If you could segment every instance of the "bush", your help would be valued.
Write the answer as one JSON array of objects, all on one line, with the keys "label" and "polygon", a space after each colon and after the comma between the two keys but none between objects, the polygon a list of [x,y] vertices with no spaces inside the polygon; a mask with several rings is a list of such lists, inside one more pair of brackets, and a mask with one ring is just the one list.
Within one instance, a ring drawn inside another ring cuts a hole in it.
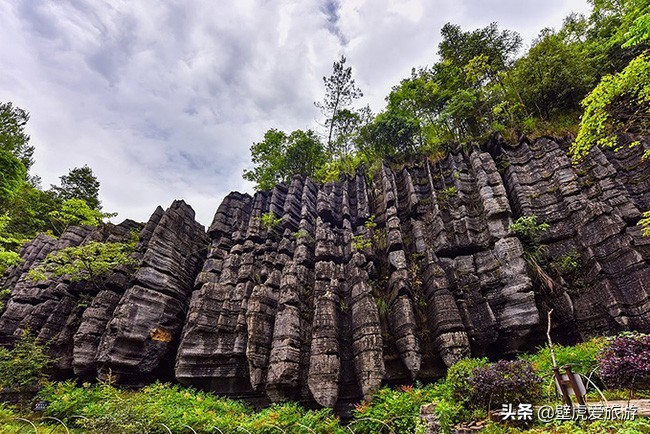
[{"label": "bush", "polygon": [[[78,426],[91,433],[104,433],[108,432],[131,433],[149,432],[156,433],[166,433],[165,425],[174,432],[182,432],[187,425],[198,431],[210,431],[212,426],[217,426],[226,432],[233,430],[252,412],[247,406],[239,402],[189,388],[185,389],[177,385],[155,383],[136,392],[118,389],[108,382],[104,382],[94,385],[84,383],[83,387],[78,387],[71,381],[48,385],[40,394],[42,399],[50,403],[46,410],[46,415],[61,418],[72,426]],[[73,416],[84,416],[77,419]]]},{"label": "bush", "polygon": [[[595,338],[586,342],[580,343],[573,346],[564,346],[555,344],[553,347],[558,366],[571,365],[573,372],[589,375],[592,371],[598,367],[597,357],[599,353],[603,348],[606,342],[605,338]],[[552,360],[549,347],[545,346],[538,350],[536,354],[519,356],[521,359],[532,363],[542,377],[549,378],[553,375],[552,367]]]},{"label": "bush", "polygon": [[12,349],[0,347],[0,388],[9,388],[24,393],[40,386],[43,380],[47,378],[46,370],[53,362],[52,358],[46,354],[44,346],[40,345],[34,336],[27,329],[15,343]]},{"label": "bush", "polygon": [[610,387],[616,387],[629,389],[633,393],[635,389],[646,388],[650,387],[650,335],[636,334],[625,334],[613,339],[606,345],[598,356],[599,370],[600,377],[605,384]]},{"label": "bush", "polygon": [[464,358],[450,367],[447,373],[446,381],[451,387],[453,400],[464,404],[468,402],[474,393],[473,387],[471,382],[474,375],[474,370],[481,367],[485,367],[488,363],[488,358]]},{"label": "bush", "polygon": [[473,376],[469,381],[472,392],[472,403],[483,407],[489,410],[503,404],[535,403],[539,401],[542,395],[542,378],[537,375],[531,363],[522,360],[508,361],[503,360],[493,364],[473,369]]},{"label": "bush", "polygon": [[535,243],[539,242],[541,236],[550,226],[546,223],[538,223],[537,217],[535,214],[530,216],[523,216],[517,219],[509,226],[509,230],[522,238],[524,242],[531,243]]},{"label": "bush", "polygon": [[255,413],[246,404],[189,388],[161,383],[155,383],[137,391],[120,390],[107,382],[92,385],[86,383],[79,388],[71,381],[49,385],[41,392],[41,398],[50,403],[46,410],[46,415],[62,419],[71,427],[81,428],[87,433],[147,433],[166,434],[168,429],[175,433],[190,432],[189,427],[201,433],[218,432],[214,427],[225,433],[249,432],[260,433],[273,433],[283,429],[290,433],[315,432],[319,434],[345,432],[331,409],[307,410],[295,403],[277,404]]},{"label": "bush", "polygon": [[281,216],[276,216],[273,211],[269,211],[269,212],[262,214],[259,218],[262,224],[265,229],[270,230],[277,226],[281,225],[283,220]]},{"label": "bush", "polygon": [[440,400],[444,391],[435,385],[422,387],[402,386],[397,390],[385,387],[379,390],[370,403],[364,401],[355,407],[354,418],[351,427],[356,434],[373,434],[387,431],[386,426],[398,433],[415,433],[420,407],[425,404]]},{"label": "bush", "polygon": [[313,410],[308,411],[296,403],[285,403],[281,404],[275,404],[254,414],[240,426],[239,432],[249,432],[263,434],[274,434],[280,432],[295,433],[310,432],[312,430],[319,434],[333,434],[337,433],[342,434],[346,432],[339,422],[338,418],[334,416],[331,409]]}]

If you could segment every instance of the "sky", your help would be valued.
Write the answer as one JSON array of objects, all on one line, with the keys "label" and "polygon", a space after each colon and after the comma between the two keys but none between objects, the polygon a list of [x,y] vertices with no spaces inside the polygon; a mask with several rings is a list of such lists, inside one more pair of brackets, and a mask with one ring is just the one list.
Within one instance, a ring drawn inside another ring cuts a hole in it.
[{"label": "sky", "polygon": [[253,192],[253,184],[242,179],[243,170],[252,168],[249,146],[262,139],[266,130],[322,129],[323,117],[313,103],[324,97],[323,77],[331,75],[333,62],[345,55],[364,97],[356,102],[358,107],[369,104],[375,113],[382,110],[391,87],[410,75],[411,68],[435,64],[441,27],[449,21],[471,31],[497,21],[499,28],[520,32],[524,42],[523,54],[543,27],[560,28],[563,18],[572,12],[589,13],[587,0],[191,0],[14,0],[0,2],[0,102],[11,102],[32,114],[26,129],[36,150],[31,173],[41,176],[43,188],[55,183],[72,168],[90,165],[101,184],[100,197],[105,212],[118,212],[115,223],[127,218],[145,222],[158,205],[167,208],[174,199],[183,199],[193,207],[199,222],[208,227],[222,198],[231,191]]}]

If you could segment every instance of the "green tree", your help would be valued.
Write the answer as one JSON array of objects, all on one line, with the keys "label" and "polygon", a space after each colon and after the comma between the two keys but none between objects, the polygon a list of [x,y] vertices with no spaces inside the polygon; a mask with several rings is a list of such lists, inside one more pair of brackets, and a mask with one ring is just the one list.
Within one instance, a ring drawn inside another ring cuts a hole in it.
[{"label": "green tree", "polygon": [[136,243],[119,243],[92,241],[81,246],[69,247],[49,254],[41,264],[28,272],[28,276],[33,280],[45,280],[50,275],[58,277],[62,276],[74,282],[88,281],[98,288],[105,277],[121,266],[134,266],[137,262],[130,256]]},{"label": "green tree", "polygon": [[12,103],[0,103],[0,149],[10,153],[16,157],[22,164],[27,172],[33,163],[33,157],[34,147],[29,144],[30,138],[25,131],[25,127],[29,119],[29,113],[18,107],[14,107]]},{"label": "green tree", "polygon": [[39,344],[34,336],[26,329],[11,349],[0,347],[0,389],[6,388],[14,390],[19,392],[21,396],[21,405],[29,393],[35,388],[39,387],[43,381],[47,378],[47,369],[51,366],[54,361],[46,352],[45,347]]},{"label": "green tree", "polygon": [[17,237],[13,234],[7,231],[7,227],[10,221],[10,217],[5,214],[0,216],[0,276],[11,266],[20,263],[21,259],[19,254],[15,251],[24,243],[25,240]]},{"label": "green tree", "polygon": [[517,61],[513,69],[508,76],[508,81],[512,88],[517,90],[522,102],[529,113],[536,113],[540,118],[548,119],[556,113],[564,111],[579,111],[579,103],[594,85],[594,72],[592,64],[579,43],[568,43],[563,35],[555,32],[550,29],[545,29],[541,33],[526,56]]},{"label": "green tree", "polygon": [[0,148],[0,210],[6,210],[8,204],[12,199],[25,181],[26,177],[26,170],[24,164],[14,155],[4,149]]},{"label": "green tree", "polygon": [[346,130],[344,124],[349,122],[349,110],[346,114],[341,114],[342,110],[348,108],[354,100],[363,96],[362,92],[356,85],[352,75],[352,67],[345,67],[346,60],[345,56],[341,56],[341,59],[333,64],[333,74],[329,77],[323,77],[323,81],[325,86],[325,96],[323,102],[315,102],[315,104],[326,117],[325,125],[328,129],[327,149],[331,156],[336,156],[342,152],[336,147],[336,134],[337,130]]},{"label": "green tree", "polygon": [[[618,74],[604,76],[598,84],[582,102],[584,110],[577,138],[571,148],[574,158],[578,160],[584,157],[590,148],[595,145],[616,148],[625,144],[620,142],[619,137],[621,133],[645,134],[650,128],[650,54],[643,53],[634,59]],[[628,33],[628,40],[623,45],[641,44],[648,40],[650,33],[650,12],[636,20],[634,25]],[[647,152],[643,158],[650,156]]]},{"label": "green tree", "polygon": [[[421,144],[442,143],[471,140],[488,132],[495,119],[494,109],[505,97],[507,90],[503,75],[512,65],[514,57],[521,45],[521,38],[517,33],[506,30],[500,31],[495,23],[481,29],[465,32],[457,25],[447,23],[441,31],[442,37],[438,52],[441,60],[429,68],[413,69],[411,76],[393,88],[388,100],[387,112],[393,113],[385,119],[402,120],[414,126],[414,120],[419,121],[420,129],[417,133],[417,141]],[[499,110],[512,118],[509,107],[501,105]]]},{"label": "green tree", "polygon": [[51,185],[51,190],[56,194],[58,198],[64,201],[70,199],[80,199],[86,202],[91,209],[101,210],[100,202],[98,197],[99,193],[100,184],[90,167],[86,165],[80,168],[76,167],[70,170],[68,174],[60,177],[60,186]]},{"label": "green tree", "polygon": [[315,133],[311,130],[296,130],[289,135],[286,142],[285,157],[285,164],[286,168],[282,171],[283,175],[282,182],[287,182],[296,174],[312,177],[320,166],[326,161],[326,157],[323,146]]},{"label": "green tree", "polygon": [[44,232],[57,231],[55,226],[58,222],[52,220],[50,214],[56,210],[60,210],[62,202],[56,196],[54,192],[42,190],[30,183],[24,182],[11,200],[7,208],[7,213],[9,220],[5,230],[16,237],[24,239],[30,239],[40,232]]},{"label": "green tree", "polygon": [[310,130],[297,130],[288,135],[284,132],[274,129],[270,129],[265,133],[263,141],[251,145],[251,157],[255,166],[252,171],[245,170],[243,177],[248,180],[256,183],[256,189],[267,190],[272,189],[277,183],[287,183],[296,174],[313,177],[316,171],[327,159],[322,144],[314,132]]},{"label": "green tree", "polygon": [[61,205],[60,209],[57,209],[49,213],[50,220],[55,232],[59,235],[63,233],[69,226],[78,225],[86,225],[97,226],[101,224],[104,217],[110,217],[116,214],[104,213],[96,209],[92,209],[83,199],[66,199]]},{"label": "green tree", "polygon": [[650,3],[646,0],[588,0],[592,5],[592,12],[587,20],[585,39],[585,47],[590,57],[594,60],[597,70],[597,78],[619,72],[633,59],[643,52],[648,46],[646,42],[631,46],[626,46],[625,43],[629,38],[627,34],[638,18],[650,12]]},{"label": "green tree", "polygon": [[512,63],[516,54],[521,46],[521,38],[518,33],[507,30],[499,31],[497,24],[492,23],[484,28],[464,33],[458,25],[448,23],[441,29],[442,40],[440,44],[438,53],[444,61],[448,61],[458,67],[463,68],[478,56],[486,56],[488,67],[486,73],[495,79],[498,72],[507,69]]},{"label": "green tree", "polygon": [[411,77],[401,81],[399,85],[394,86],[386,99],[387,103],[386,111],[393,115],[409,119],[409,122],[418,122],[420,126],[417,139],[420,146],[426,143],[443,143],[454,139],[446,134],[450,129],[438,118],[451,94],[443,84],[445,80],[438,70],[423,68],[418,69],[412,68]]},{"label": "green tree", "polygon": [[435,66],[436,74],[442,78],[441,83],[445,89],[446,96],[444,107],[440,114],[443,122],[451,128],[457,140],[467,140],[489,132],[493,119],[492,115],[494,106],[505,97],[506,90],[501,75],[511,68],[516,54],[521,46],[521,37],[515,32],[507,30],[500,31],[495,22],[484,28],[464,33],[459,26],[448,23],[443,28],[441,32],[443,38],[438,51],[442,61]]},{"label": "green tree", "polygon": [[367,139],[376,152],[381,156],[399,155],[412,156],[417,147],[420,130],[420,121],[406,113],[392,110],[387,110],[378,114],[374,120],[367,128]]}]

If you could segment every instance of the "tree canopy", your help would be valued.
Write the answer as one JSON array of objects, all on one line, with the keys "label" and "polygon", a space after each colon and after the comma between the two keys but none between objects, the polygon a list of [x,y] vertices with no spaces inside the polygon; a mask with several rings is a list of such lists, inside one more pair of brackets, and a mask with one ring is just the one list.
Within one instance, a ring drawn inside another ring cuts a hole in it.
[{"label": "tree canopy", "polygon": [[76,167],[70,170],[68,174],[60,177],[60,186],[51,185],[51,190],[56,194],[58,198],[64,201],[71,199],[82,199],[92,209],[101,210],[100,201],[98,197],[99,193],[100,184],[93,171],[89,166],[85,165],[82,168]]},{"label": "tree canopy", "polygon": [[325,125],[328,129],[326,146],[330,156],[336,156],[336,154],[341,152],[340,146],[343,142],[337,139],[349,131],[350,127],[359,121],[355,117],[355,113],[348,108],[354,100],[363,96],[362,91],[356,86],[355,81],[352,77],[352,67],[345,67],[346,60],[346,56],[341,56],[340,60],[333,63],[333,74],[329,77],[323,77],[323,81],[325,86],[325,95],[322,102],[315,102],[315,104],[326,117]]},{"label": "tree canopy", "polygon": [[257,165],[253,170],[244,172],[244,178],[256,183],[256,188],[264,190],[271,189],[278,183],[287,183],[296,174],[313,177],[318,167],[325,162],[326,158],[324,147],[316,135],[312,130],[296,130],[289,134],[275,129],[270,129],[265,133],[264,138],[261,142],[255,143],[251,146],[251,152],[253,163]]},{"label": "tree canopy", "polygon": [[86,165],[70,170],[68,174],[60,177],[60,185],[52,185],[48,191],[40,188],[39,177],[28,173],[33,163],[34,147],[29,143],[30,139],[26,129],[30,116],[28,112],[10,103],[0,103],[0,273],[18,261],[18,251],[24,243],[41,232],[59,235],[70,225],[77,224],[99,225],[104,218],[115,215],[101,212],[99,193],[100,184],[90,167]]},{"label": "tree canopy", "polygon": [[11,102],[6,103],[0,103],[0,149],[10,153],[20,160],[26,171],[30,169],[33,162],[34,147],[29,144],[30,136],[26,133],[25,128],[30,116],[28,112],[18,107],[13,106]]}]

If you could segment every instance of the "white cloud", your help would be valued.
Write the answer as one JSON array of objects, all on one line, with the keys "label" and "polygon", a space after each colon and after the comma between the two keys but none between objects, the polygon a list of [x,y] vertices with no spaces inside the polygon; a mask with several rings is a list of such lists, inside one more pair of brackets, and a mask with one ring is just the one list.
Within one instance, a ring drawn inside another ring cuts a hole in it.
[{"label": "white cloud", "polygon": [[497,21],[501,27],[520,31],[528,43],[543,26],[560,26],[562,18],[572,10],[586,12],[587,1],[443,0],[432,2],[413,0],[288,0],[269,2],[254,0],[227,2],[194,1],[148,2],[65,0],[57,2],[42,1],[0,3],[0,58],[4,59],[0,75],[1,101],[11,101],[32,113],[28,128],[37,151],[33,172],[42,176],[45,185],[55,182],[72,167],[90,164],[101,182],[101,197],[106,210],[120,212],[119,218],[146,220],[158,204],[167,207],[175,198],[183,198],[196,209],[198,220],[207,225],[224,195],[233,190],[251,190],[251,185],[241,178],[242,169],[250,165],[248,148],[272,126],[287,130],[316,127],[320,116],[312,101],[322,98],[322,77],[330,74],[332,62],[345,53],[366,96],[362,103],[370,103],[375,111],[381,110],[390,87],[409,75],[411,67],[434,63],[441,26],[450,20],[468,30]]}]

